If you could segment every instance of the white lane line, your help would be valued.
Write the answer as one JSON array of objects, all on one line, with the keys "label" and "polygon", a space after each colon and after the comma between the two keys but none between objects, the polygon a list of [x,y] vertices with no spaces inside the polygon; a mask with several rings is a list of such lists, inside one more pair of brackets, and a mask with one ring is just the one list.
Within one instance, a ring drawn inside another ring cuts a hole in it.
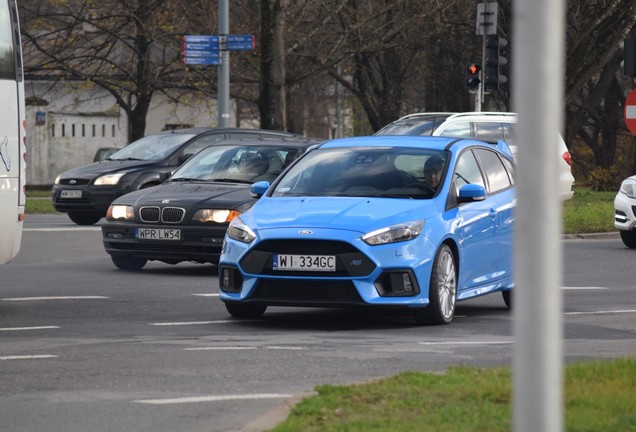
[{"label": "white lane line", "polygon": [[[260,347],[248,346],[221,346],[219,347],[205,347],[185,348],[184,351],[208,351],[237,350],[254,350]],[[281,346],[266,346],[259,349],[275,350],[308,350],[304,347],[297,347],[291,346],[287,347]]]},{"label": "white lane line", "polygon": [[14,356],[0,356],[0,361],[9,360],[24,360],[41,359],[56,358],[59,356],[55,355],[24,355],[20,356],[16,355]]},{"label": "white lane line", "polygon": [[241,400],[268,399],[281,399],[293,397],[291,394],[247,394],[245,395],[208,396],[161,399],[143,399],[133,401],[137,403],[159,405],[191,403],[212,402],[222,401]]},{"label": "white lane line", "polygon": [[258,322],[262,320],[239,320],[241,321],[233,320],[217,320],[215,321],[203,321],[181,322],[167,322],[149,323],[149,325],[158,326],[179,326],[202,325],[223,324],[232,323],[236,323],[241,322],[239,323]]},{"label": "white lane line", "polygon": [[565,315],[590,315],[605,314],[609,314],[630,313],[636,313],[636,309],[631,309],[633,310],[619,310],[603,311],[599,311],[577,312],[566,312]]},{"label": "white lane line", "polygon": [[61,327],[57,326],[37,326],[33,327],[12,327],[0,328],[0,331],[22,331],[35,330],[54,329],[58,329]]},{"label": "white lane line", "polygon": [[56,232],[77,231],[101,231],[101,227],[71,227],[67,228],[61,227],[55,228],[23,228],[23,231],[47,232]]},{"label": "white lane line", "polygon": [[418,342],[419,345],[426,345],[430,346],[437,345],[490,345],[511,344],[515,342],[511,341],[478,341],[472,342],[464,341],[466,342],[458,341],[441,341],[439,342]]},{"label": "white lane line", "polygon": [[562,287],[562,290],[607,290],[610,288],[606,287],[598,287],[590,286],[588,287]]},{"label": "white lane line", "polygon": [[103,296],[49,296],[45,297],[24,297],[8,298],[4,298],[0,299],[0,300],[5,301],[38,301],[61,300],[84,300],[105,299],[109,299],[109,297]]},{"label": "white lane line", "polygon": [[192,294],[193,296],[210,297],[218,297],[221,295],[218,293],[211,293],[209,294]]}]

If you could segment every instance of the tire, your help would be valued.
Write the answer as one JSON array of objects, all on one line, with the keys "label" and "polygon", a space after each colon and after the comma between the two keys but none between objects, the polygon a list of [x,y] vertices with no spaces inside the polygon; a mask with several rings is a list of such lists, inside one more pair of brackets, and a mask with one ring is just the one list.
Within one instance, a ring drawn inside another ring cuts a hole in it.
[{"label": "tire", "polygon": [[147,259],[133,257],[122,255],[113,256],[111,258],[115,266],[122,270],[130,271],[134,271],[139,270],[144,267],[147,262]]},{"label": "tire", "polygon": [[103,216],[103,214],[97,212],[85,211],[71,211],[67,213],[69,218],[75,223],[79,225],[93,225],[99,221]]},{"label": "tire", "polygon": [[502,296],[504,301],[506,305],[509,310],[512,310],[512,296],[513,298],[512,290],[506,290],[502,291]]},{"label": "tire", "polygon": [[228,313],[234,317],[241,318],[258,318],[262,316],[267,308],[267,306],[258,304],[248,303],[244,303],[226,302],[225,305]]},{"label": "tire", "polygon": [[636,248],[636,231],[619,231],[622,240],[625,246],[629,248]]},{"label": "tire", "polygon": [[449,324],[452,320],[454,316],[456,302],[457,284],[457,273],[455,257],[449,246],[443,244],[437,252],[433,263],[429,288],[429,305],[424,308],[415,310],[414,315],[415,319],[418,324],[430,324],[434,325]]}]

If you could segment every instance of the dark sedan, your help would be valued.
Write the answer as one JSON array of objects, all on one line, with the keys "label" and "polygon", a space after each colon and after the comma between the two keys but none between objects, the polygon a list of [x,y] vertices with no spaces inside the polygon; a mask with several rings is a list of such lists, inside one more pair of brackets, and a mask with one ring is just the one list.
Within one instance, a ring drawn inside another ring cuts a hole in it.
[{"label": "dark sedan", "polygon": [[286,132],[252,129],[230,128],[189,128],[169,131],[147,136],[130,144],[101,161],[67,171],[57,177],[52,190],[53,207],[58,211],[66,212],[72,221],[80,225],[92,225],[104,217],[111,202],[116,198],[129,192],[160,184],[160,172],[173,171],[186,160],[204,147],[223,140],[230,139],[270,136],[274,137],[297,136]]},{"label": "dark sedan", "polygon": [[218,263],[224,236],[229,223],[252,206],[256,200],[250,193],[250,186],[253,182],[265,180],[271,182],[298,156],[320,141],[298,138],[263,138],[244,140],[229,140],[208,147],[198,153],[181,166],[167,181],[158,186],[129,193],[116,199],[108,209],[106,220],[102,225],[103,243],[116,267],[126,270],[139,270],[150,260],[156,260],[171,264],[187,261],[202,263]]}]

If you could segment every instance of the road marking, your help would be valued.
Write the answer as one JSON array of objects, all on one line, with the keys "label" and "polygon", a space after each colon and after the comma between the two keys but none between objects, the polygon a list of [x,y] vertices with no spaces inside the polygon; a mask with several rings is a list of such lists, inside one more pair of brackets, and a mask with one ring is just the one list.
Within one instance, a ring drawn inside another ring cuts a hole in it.
[{"label": "road marking", "polygon": [[204,321],[182,322],[169,322],[149,323],[149,325],[158,326],[180,326],[201,325],[221,324],[232,323],[237,323],[258,322],[263,320],[217,320],[215,321]]},{"label": "road marking", "polygon": [[589,287],[562,287],[563,290],[607,290],[610,288],[606,287],[595,287],[591,286]]},{"label": "road marking", "polygon": [[38,326],[36,327],[22,327],[4,328],[0,328],[0,331],[22,331],[33,330],[54,329],[58,329],[61,327],[57,326]]},{"label": "road marking", "polygon": [[84,300],[105,299],[109,299],[109,297],[101,296],[50,296],[46,297],[28,297],[6,298],[2,298],[1,301],[37,301],[60,300]]},{"label": "road marking", "polygon": [[629,313],[636,313],[636,309],[632,309],[634,310],[621,310],[603,311],[599,311],[577,312],[566,312],[565,315],[589,315],[604,314],[608,314]]},{"label": "road marking", "polygon": [[269,399],[281,399],[294,397],[290,394],[247,394],[245,395],[208,396],[161,399],[148,399],[136,400],[133,402],[137,403],[158,405],[177,404],[190,403],[213,402],[221,401],[242,400]]},{"label": "road marking", "polygon": [[101,231],[101,227],[72,227],[66,228],[61,227],[57,228],[23,228],[23,231],[49,232],[56,232],[77,231]]},{"label": "road marking", "polygon": [[234,346],[236,347],[228,346],[222,346],[220,347],[204,347],[186,348],[183,350],[190,351],[205,351],[209,350],[213,351],[220,350],[253,350],[257,349],[280,350],[305,350],[308,348],[302,347],[295,347],[291,346],[287,347],[281,346],[267,346],[263,347],[243,346]]},{"label": "road marking", "polygon": [[15,355],[17,356],[0,356],[0,360],[24,360],[39,359],[56,358],[59,356],[55,355],[25,355],[21,356]]},{"label": "road marking", "polygon": [[209,294],[192,294],[193,296],[210,297],[218,297],[221,295],[218,293],[211,293]]},{"label": "road marking", "polygon": [[478,341],[472,342],[468,341],[464,342],[460,341],[441,341],[439,342],[418,342],[419,345],[491,345],[506,344],[510,344],[515,343],[512,341]]}]

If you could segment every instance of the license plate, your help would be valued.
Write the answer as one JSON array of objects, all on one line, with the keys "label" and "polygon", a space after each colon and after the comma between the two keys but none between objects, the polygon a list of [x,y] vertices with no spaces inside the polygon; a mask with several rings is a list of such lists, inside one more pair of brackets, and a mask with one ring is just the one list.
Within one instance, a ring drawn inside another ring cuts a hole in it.
[{"label": "license plate", "polygon": [[166,229],[144,228],[137,228],[135,234],[136,234],[136,238],[145,240],[180,241],[181,239],[181,229]]},{"label": "license plate", "polygon": [[82,190],[61,190],[60,194],[60,198],[67,199],[81,199],[82,197]]},{"label": "license plate", "polygon": [[322,255],[291,255],[275,254],[273,257],[273,270],[286,271],[304,271],[327,272],[332,272],[336,271],[336,259],[334,255],[330,255],[326,256]]}]

